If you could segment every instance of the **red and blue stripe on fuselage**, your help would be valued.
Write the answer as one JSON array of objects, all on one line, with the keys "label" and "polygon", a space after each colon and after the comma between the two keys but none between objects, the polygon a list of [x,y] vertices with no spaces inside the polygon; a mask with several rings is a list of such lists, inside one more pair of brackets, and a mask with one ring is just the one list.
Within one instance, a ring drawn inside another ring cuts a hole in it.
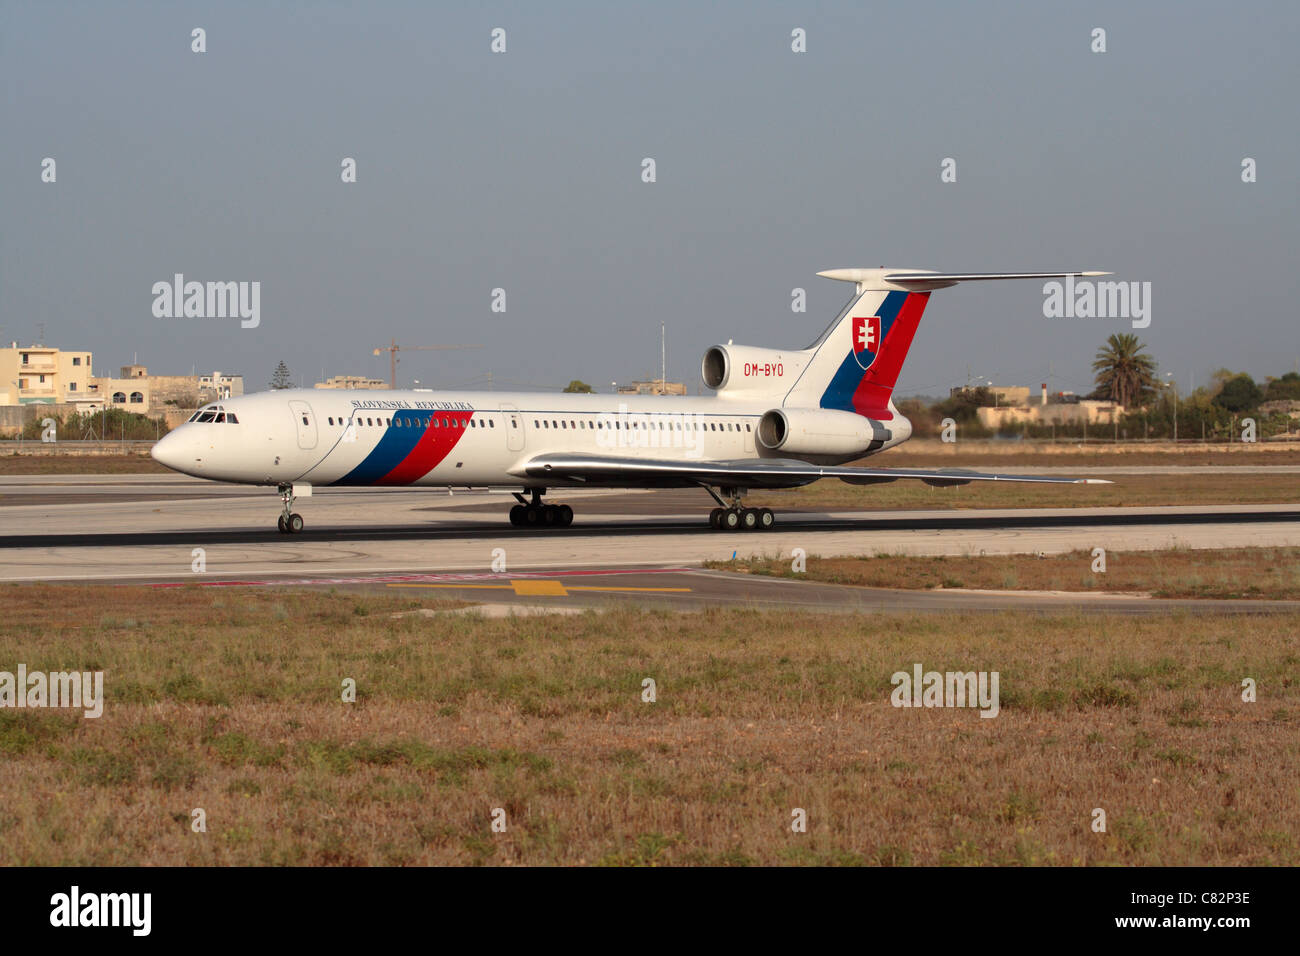
[{"label": "red and blue stripe on fuselage", "polygon": [[341,485],[406,485],[415,482],[431,471],[444,460],[468,429],[473,411],[396,410],[376,445],[361,463],[332,484]]}]

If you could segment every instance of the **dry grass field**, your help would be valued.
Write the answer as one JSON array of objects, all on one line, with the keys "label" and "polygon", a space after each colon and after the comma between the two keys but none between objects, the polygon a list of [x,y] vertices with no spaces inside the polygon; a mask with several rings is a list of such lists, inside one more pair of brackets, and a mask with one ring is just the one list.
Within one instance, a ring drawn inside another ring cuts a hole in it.
[{"label": "dry grass field", "polygon": [[0,446],[0,476],[111,474],[176,474],[147,456],[135,455],[113,455],[93,456],[71,455],[32,455],[8,453]]},{"label": "dry grass field", "polygon": [[1179,549],[1106,553],[1106,572],[1093,573],[1094,556],[1088,550],[1040,557],[1030,554],[933,556],[887,555],[836,557],[807,556],[805,571],[796,573],[788,556],[705,563],[710,568],[868,587],[920,589],[937,588],[1119,592],[1136,592],[1164,598],[1195,598],[1300,600],[1300,548],[1244,548],[1215,550]]},{"label": "dry grass field", "polygon": [[[1127,618],[1010,614],[859,617],[724,610],[682,615],[628,608],[577,617],[492,620],[461,614],[393,617],[418,605],[406,595],[275,590],[34,586],[1,587],[0,670],[104,670],[106,703],[101,719],[29,710],[0,710],[0,862],[8,864],[1165,864],[1295,864],[1300,861],[1300,695],[1296,683],[1299,616]],[[918,663],[931,670],[997,670],[1002,710],[993,720],[966,709],[901,709],[890,706],[890,675]],[[1258,703],[1241,702],[1241,681],[1258,681]],[[790,831],[794,808],[807,810],[808,832]],[[641,702],[643,678],[657,681],[657,702]],[[357,681],[357,702],[340,701],[341,681]],[[207,833],[191,831],[193,809],[205,810]],[[1094,807],[1108,814],[1105,833],[1091,830]],[[493,808],[505,810],[505,833],[490,829]]]}]

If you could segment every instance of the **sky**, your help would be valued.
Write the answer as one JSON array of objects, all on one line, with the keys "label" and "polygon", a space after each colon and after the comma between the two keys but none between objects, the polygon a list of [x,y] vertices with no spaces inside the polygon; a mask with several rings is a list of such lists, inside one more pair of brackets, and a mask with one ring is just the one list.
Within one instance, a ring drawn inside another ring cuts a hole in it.
[{"label": "sky", "polygon": [[[1089,392],[1093,356],[1110,333],[1134,331],[1181,388],[1203,383],[1221,366],[1262,378],[1298,368],[1300,88],[1300,3],[563,3],[48,3],[0,1],[0,340],[92,350],[98,375],[137,360],[158,374],[235,373],[259,391],[283,358],[297,383],[339,374],[389,376],[379,345],[483,344],[482,350],[403,352],[398,385],[456,387],[555,388],[577,378],[599,387],[659,375],[661,322],[666,328],[668,377],[700,389],[700,356],[718,341],[786,348],[806,346],[844,306],[852,287],[816,277],[824,269],[875,265],[953,271],[1113,271],[1118,281],[1150,283],[1151,326],[1135,331],[1127,318],[1046,318],[1041,282],[970,284],[934,293],[899,381],[898,393],[939,395],[969,380]],[[228,318],[156,317],[153,286],[180,273],[189,281],[260,282],[259,325]],[[806,289],[806,313],[790,309],[795,288]],[[356,160],[356,182],[342,182],[343,159]],[[1256,182],[1242,182],[1243,159],[1255,160]],[[955,160],[956,182],[941,181],[943,160]],[[205,30],[206,52],[192,51],[194,28]],[[504,29],[505,53],[491,51],[495,28]],[[805,31],[806,53],[792,50],[794,29]],[[493,289],[505,289],[505,311],[493,311]],[[1106,52],[1093,52],[1095,29],[1105,30]],[[643,182],[644,159],[654,159],[655,182]],[[45,159],[54,159],[55,182],[42,181]]]}]

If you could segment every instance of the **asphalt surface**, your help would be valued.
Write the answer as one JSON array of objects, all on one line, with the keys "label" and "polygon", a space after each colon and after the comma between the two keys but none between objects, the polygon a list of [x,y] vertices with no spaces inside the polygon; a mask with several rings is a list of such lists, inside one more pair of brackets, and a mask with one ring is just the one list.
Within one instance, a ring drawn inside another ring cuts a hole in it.
[{"label": "asphalt surface", "polygon": [[166,475],[0,477],[0,581],[88,582],[402,589],[481,603],[504,613],[576,610],[629,602],[685,610],[724,605],[777,606],[836,611],[940,611],[1018,609],[1139,614],[1229,610],[1245,614],[1300,610],[1290,602],[1161,601],[1125,595],[867,589],[695,569],[706,561],[759,556],[866,554],[971,554],[1058,553],[1103,547],[1120,551],[1168,547],[1300,546],[1300,509],[1290,506],[1047,509],[884,512],[779,512],[777,528],[769,532],[714,532],[706,524],[709,501],[701,492],[565,492],[579,516],[570,529],[513,529],[504,518],[513,499],[509,494],[401,489],[323,489],[295,506],[308,522],[304,534],[285,536],[273,530],[279,504],[273,492]]},{"label": "asphalt surface", "polygon": [[462,600],[487,605],[489,611],[503,613],[609,609],[629,604],[675,611],[699,611],[714,607],[784,608],[822,612],[865,613],[934,612],[942,613],[991,612],[1019,610],[1051,614],[1067,613],[1146,615],[1189,613],[1267,614],[1300,613],[1300,601],[1228,600],[1170,600],[1101,592],[993,592],[956,589],[894,589],[868,588],[714,570],[664,568],[612,571],[592,568],[562,572],[382,575],[338,578],[285,577],[197,580],[157,584],[161,587],[199,586],[229,588],[252,587],[314,587],[375,592],[402,592],[417,598]]}]

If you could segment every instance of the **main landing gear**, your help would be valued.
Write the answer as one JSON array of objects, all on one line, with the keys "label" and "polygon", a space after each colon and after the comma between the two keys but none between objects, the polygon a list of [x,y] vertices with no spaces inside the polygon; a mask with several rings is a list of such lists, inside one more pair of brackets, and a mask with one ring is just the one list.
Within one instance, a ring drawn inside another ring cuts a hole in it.
[{"label": "main landing gear", "polygon": [[542,503],[541,496],[545,493],[545,489],[528,489],[532,494],[532,502],[527,501],[519,492],[513,495],[520,503],[512,507],[509,514],[511,524],[517,527],[567,527],[572,524],[574,513],[569,505],[551,505]]},{"label": "main landing gear", "polygon": [[305,523],[300,515],[291,511],[295,499],[291,485],[281,484],[278,488],[283,506],[283,514],[278,518],[277,526],[280,533],[285,534],[301,533]]},{"label": "main landing gear", "polygon": [[712,529],[720,531],[768,531],[775,525],[775,515],[769,508],[743,508],[741,502],[744,489],[730,488],[721,489],[730,501],[725,501],[710,488],[706,486],[707,490],[720,506],[710,511],[709,522]]}]

